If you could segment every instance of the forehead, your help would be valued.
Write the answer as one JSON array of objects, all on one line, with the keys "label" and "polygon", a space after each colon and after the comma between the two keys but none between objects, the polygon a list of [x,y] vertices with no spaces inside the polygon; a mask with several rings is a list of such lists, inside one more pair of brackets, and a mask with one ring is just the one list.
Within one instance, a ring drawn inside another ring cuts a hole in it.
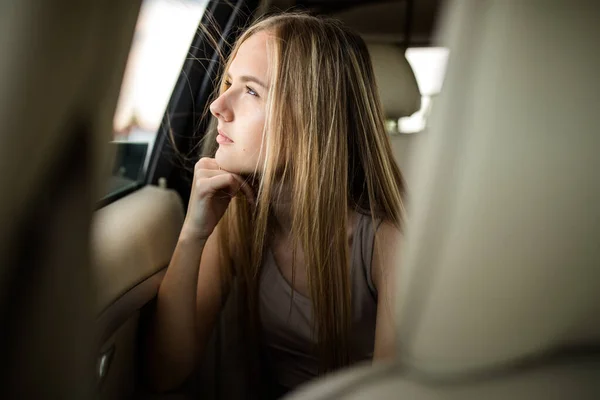
[{"label": "forehead", "polygon": [[237,52],[229,67],[228,72],[231,76],[240,75],[253,75],[267,80],[268,76],[269,63],[268,48],[268,43],[270,39],[270,35],[266,32],[258,32],[251,36],[242,43]]}]

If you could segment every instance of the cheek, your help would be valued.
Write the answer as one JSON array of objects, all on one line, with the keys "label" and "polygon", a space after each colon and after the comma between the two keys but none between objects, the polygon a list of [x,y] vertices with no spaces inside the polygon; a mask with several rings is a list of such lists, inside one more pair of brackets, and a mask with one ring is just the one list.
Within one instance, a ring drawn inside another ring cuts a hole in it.
[{"label": "cheek", "polygon": [[242,151],[247,153],[250,152],[254,153],[259,151],[262,143],[262,137],[265,124],[265,113],[264,109],[258,106],[252,106],[254,107],[249,107],[247,113],[238,116],[241,124],[239,136],[244,138],[242,147]]}]

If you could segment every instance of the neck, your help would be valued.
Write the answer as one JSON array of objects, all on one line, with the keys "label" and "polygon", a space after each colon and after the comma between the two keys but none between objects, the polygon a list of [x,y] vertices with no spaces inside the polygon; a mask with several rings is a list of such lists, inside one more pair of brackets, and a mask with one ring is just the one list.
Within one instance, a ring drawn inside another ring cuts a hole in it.
[{"label": "neck", "polygon": [[[291,208],[292,200],[291,185],[288,183],[279,182],[275,184],[274,192],[278,194],[275,201],[272,203],[271,207],[273,218],[272,232],[279,237],[287,238],[290,234],[292,229],[292,212]],[[347,209],[348,235],[352,233],[355,220],[355,213],[349,208]]]},{"label": "neck", "polygon": [[272,211],[274,219],[273,229],[275,234],[279,236],[287,236],[290,234],[292,226],[291,203],[291,184],[279,181],[275,184],[274,191],[277,195],[275,200],[272,205]]}]

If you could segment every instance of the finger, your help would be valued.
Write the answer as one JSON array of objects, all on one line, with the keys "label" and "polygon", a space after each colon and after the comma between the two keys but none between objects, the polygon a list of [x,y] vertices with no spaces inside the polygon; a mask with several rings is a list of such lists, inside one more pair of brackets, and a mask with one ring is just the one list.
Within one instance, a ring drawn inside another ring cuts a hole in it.
[{"label": "finger", "polygon": [[221,181],[218,181],[217,186],[212,186],[206,181],[214,177],[223,175],[228,176],[236,181],[232,181],[231,190],[232,188],[231,194],[234,195],[241,190],[253,205],[255,201],[255,197],[252,189],[248,183],[239,175],[220,170],[203,170],[205,169],[199,171],[195,177],[195,182],[194,189],[214,191],[215,190],[224,190],[221,186]]},{"label": "finger", "polygon": [[203,184],[200,182],[202,179],[209,178],[223,172],[218,169],[211,169],[212,159],[208,158],[202,158],[196,163],[194,173],[194,181],[195,183],[192,187],[192,194],[193,196],[197,189],[202,188]]},{"label": "finger", "polygon": [[255,204],[255,197],[254,192],[252,188],[246,180],[239,175],[235,174],[232,174],[236,180],[240,183],[240,187],[239,190],[241,190],[245,195],[247,199],[251,204]]},{"label": "finger", "polygon": [[255,197],[252,189],[245,179],[240,176],[240,175],[228,172],[221,170],[208,170],[201,172],[207,177],[213,177],[219,175],[230,175],[238,182],[239,186],[231,186],[235,190],[235,194],[237,194],[237,191],[242,191],[250,202],[254,204]]},{"label": "finger", "polygon": [[242,191],[245,195],[249,202],[254,203],[254,196],[252,190],[246,182],[239,176],[235,174],[228,173],[226,174],[218,174],[209,179],[209,187],[208,189],[214,192],[218,191],[222,191],[231,196],[235,196],[238,192]]},{"label": "finger", "polygon": [[204,180],[206,186],[205,189],[214,196],[215,194],[220,193],[225,194],[231,197],[236,195],[239,190],[239,181],[231,174],[219,174]]},{"label": "finger", "polygon": [[219,166],[214,158],[206,157],[202,157],[195,165],[195,170],[203,169],[218,170],[219,170]]},{"label": "finger", "polygon": [[210,178],[219,175],[227,175],[231,173],[224,171],[216,169],[200,169],[196,171],[196,175],[195,175],[197,179],[204,178]]},{"label": "finger", "polygon": [[[250,186],[241,176],[221,170],[202,170],[198,172],[197,180],[205,179],[220,175],[232,175],[239,184],[238,190],[243,192],[250,203],[253,204],[255,203],[255,198],[253,190]],[[198,184],[201,185],[201,183]]]}]

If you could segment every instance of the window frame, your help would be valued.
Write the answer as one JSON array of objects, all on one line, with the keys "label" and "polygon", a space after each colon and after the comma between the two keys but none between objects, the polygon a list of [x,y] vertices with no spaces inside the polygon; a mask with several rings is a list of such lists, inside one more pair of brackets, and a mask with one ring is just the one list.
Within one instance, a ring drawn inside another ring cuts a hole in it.
[{"label": "window frame", "polygon": [[[169,188],[176,190],[181,197],[186,207],[189,199],[193,174],[193,161],[181,162],[169,138],[170,129],[178,134],[174,136],[175,147],[185,155],[201,140],[207,129],[210,117],[201,118],[203,112],[207,106],[214,91],[214,84],[221,71],[219,51],[226,57],[230,52],[226,43],[233,43],[243,27],[248,25],[259,6],[260,0],[234,0],[225,2],[221,0],[209,0],[201,19],[168,102],[152,148],[145,175],[142,179],[106,195],[98,203],[98,209],[108,205],[147,185],[157,185],[160,178],[166,178]],[[219,38],[218,44],[220,49],[214,49],[202,32],[202,26],[209,27],[211,33]]]},{"label": "window frame", "polygon": [[[189,56],[183,67],[159,130],[146,172],[146,184],[157,185],[160,178],[166,178],[168,187],[177,191],[187,207],[190,193],[195,159],[182,164],[179,156],[175,153],[169,137],[169,128],[178,134],[173,138],[178,150],[184,154],[189,154],[206,133],[210,119],[210,114],[201,118],[214,92],[214,85],[221,72],[222,62],[217,50],[212,48],[202,35],[197,35],[191,45]],[[241,30],[249,24],[259,5],[259,0],[241,0],[224,2],[220,0],[211,0],[200,23],[205,25],[215,27],[219,38],[218,44],[223,56],[227,57],[231,51],[225,43],[234,43]]]}]

